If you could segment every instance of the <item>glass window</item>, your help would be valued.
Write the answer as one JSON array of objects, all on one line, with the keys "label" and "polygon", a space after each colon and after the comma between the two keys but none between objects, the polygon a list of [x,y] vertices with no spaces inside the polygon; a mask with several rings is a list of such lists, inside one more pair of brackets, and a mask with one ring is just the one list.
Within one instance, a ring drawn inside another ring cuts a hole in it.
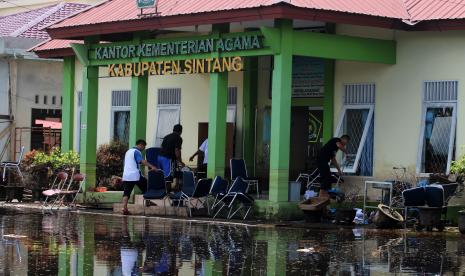
[{"label": "glass window", "polygon": [[175,106],[169,107],[168,105],[163,107],[159,107],[158,112],[158,120],[156,137],[155,146],[160,147],[162,143],[164,137],[172,132],[174,125],[178,124],[180,119],[180,106]]},{"label": "glass window", "polygon": [[129,137],[130,115],[130,111],[128,110],[122,110],[120,111],[114,111],[113,114],[113,139],[121,142],[127,144],[129,144]]},{"label": "glass window", "polygon": [[369,176],[373,174],[373,149],[374,127],[373,119],[374,107],[372,106],[346,106],[343,111],[337,132],[337,137],[346,134],[350,136],[350,140],[346,147],[347,154],[341,155],[339,157],[339,161],[345,173],[352,173],[358,175]]},{"label": "glass window", "polygon": [[425,173],[449,173],[451,160],[454,158],[455,132],[456,113],[454,105],[440,104],[434,105],[427,105],[424,111],[422,129],[424,129],[421,139],[422,146],[420,160],[420,172]]}]

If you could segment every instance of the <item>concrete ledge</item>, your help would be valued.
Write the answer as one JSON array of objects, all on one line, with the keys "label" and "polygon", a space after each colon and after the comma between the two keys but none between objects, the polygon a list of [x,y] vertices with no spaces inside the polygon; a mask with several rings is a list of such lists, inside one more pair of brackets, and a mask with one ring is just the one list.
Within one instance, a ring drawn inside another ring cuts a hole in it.
[{"label": "concrete ledge", "polygon": [[[90,192],[82,193],[78,194],[77,199],[76,199],[78,203],[88,205],[98,205],[102,204],[121,203],[123,195],[123,191],[109,191],[107,192]],[[134,202],[134,196],[132,195],[129,200],[130,203]]]},{"label": "concrete ledge", "polygon": [[253,216],[258,219],[273,221],[286,220],[303,220],[303,213],[298,206],[299,202],[272,202],[268,200],[256,200],[255,203]]}]

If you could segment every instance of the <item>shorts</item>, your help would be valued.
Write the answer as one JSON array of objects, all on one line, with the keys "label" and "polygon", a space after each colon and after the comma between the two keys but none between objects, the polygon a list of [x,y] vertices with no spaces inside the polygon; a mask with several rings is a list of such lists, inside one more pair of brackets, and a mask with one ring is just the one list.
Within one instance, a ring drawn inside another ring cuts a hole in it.
[{"label": "shorts", "polygon": [[134,186],[138,185],[137,186],[144,194],[147,190],[147,180],[145,177],[141,176],[140,175],[140,179],[137,181],[123,181],[123,188],[124,190],[123,197],[130,197],[131,194],[134,187]]},{"label": "shorts", "polygon": [[333,179],[328,162],[320,162],[319,160],[318,165],[318,169],[320,177],[320,189],[323,190],[327,191],[331,189],[331,184],[332,186]]},{"label": "shorts", "polygon": [[164,156],[159,155],[157,159],[157,168],[163,171],[165,179],[166,178],[172,175],[172,160]]}]

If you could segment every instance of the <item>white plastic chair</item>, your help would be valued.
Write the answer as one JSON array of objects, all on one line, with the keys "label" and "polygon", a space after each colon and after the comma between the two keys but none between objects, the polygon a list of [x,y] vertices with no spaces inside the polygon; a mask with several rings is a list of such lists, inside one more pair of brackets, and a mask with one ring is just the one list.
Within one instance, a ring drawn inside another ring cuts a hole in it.
[{"label": "white plastic chair", "polygon": [[21,178],[22,179],[23,179],[23,175],[20,169],[21,164],[24,153],[24,146],[21,147],[21,148],[19,157],[17,161],[8,161],[2,162],[1,161],[0,166],[3,170],[3,182],[7,181],[6,180],[6,173],[7,169],[15,169],[18,173]]}]

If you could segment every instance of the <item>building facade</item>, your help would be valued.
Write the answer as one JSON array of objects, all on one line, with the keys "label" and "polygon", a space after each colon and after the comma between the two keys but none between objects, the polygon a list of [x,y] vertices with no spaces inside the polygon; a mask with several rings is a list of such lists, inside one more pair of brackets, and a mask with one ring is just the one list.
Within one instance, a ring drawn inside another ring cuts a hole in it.
[{"label": "building facade", "polygon": [[[90,176],[87,187],[95,186],[95,148],[113,139],[126,139],[131,145],[139,138],[146,138],[150,146],[157,146],[175,123],[184,125],[183,159],[187,160],[205,138],[201,125],[208,122],[209,154],[208,173],[209,177],[228,174],[228,165],[224,160],[230,146],[233,157],[246,159],[249,170],[259,177],[268,199],[258,202],[259,209],[268,214],[279,214],[295,203],[288,203],[288,183],[301,172],[312,171],[318,148],[331,137],[348,134],[352,137],[347,155],[338,157],[343,164],[348,182],[356,186],[366,179],[385,180],[393,177],[393,168],[403,168],[408,175],[423,176],[432,173],[449,174],[451,161],[462,155],[465,138],[460,107],[464,100],[462,74],[464,41],[460,16],[434,19],[443,28],[441,32],[420,14],[403,12],[404,8],[382,11],[335,11],[327,7],[296,6],[281,3],[233,8],[213,7],[209,10],[181,10],[186,7],[172,7],[166,3],[159,3],[157,15],[140,17],[136,5],[112,0],[49,28],[51,38],[84,40],[85,44],[59,40],[38,46],[35,50],[41,57],[65,57],[64,109],[65,147],[81,150],[81,169]],[[212,71],[208,73],[178,74],[175,69],[157,70],[157,64],[173,61],[197,60],[240,57],[243,67],[239,70]],[[247,49],[232,45],[229,50],[218,46],[200,53],[189,52],[189,43],[203,39],[220,40],[233,39],[256,35],[260,40],[259,47]],[[155,52],[155,45],[177,42],[181,50]],[[95,16],[122,7],[130,10],[131,16],[123,18],[118,15]],[[153,45],[153,49],[131,54],[130,49],[140,49],[141,45]],[[126,48],[128,52],[119,56],[108,49]],[[315,11],[322,11],[319,20],[313,20]],[[214,24],[199,25],[203,17]],[[129,76],[125,72],[127,64],[132,64]],[[179,41],[186,41],[186,52],[181,53],[183,45]],[[232,124],[232,132],[227,131],[227,124]],[[226,16],[237,16],[233,21]],[[267,14],[257,18],[259,12]]]}]

